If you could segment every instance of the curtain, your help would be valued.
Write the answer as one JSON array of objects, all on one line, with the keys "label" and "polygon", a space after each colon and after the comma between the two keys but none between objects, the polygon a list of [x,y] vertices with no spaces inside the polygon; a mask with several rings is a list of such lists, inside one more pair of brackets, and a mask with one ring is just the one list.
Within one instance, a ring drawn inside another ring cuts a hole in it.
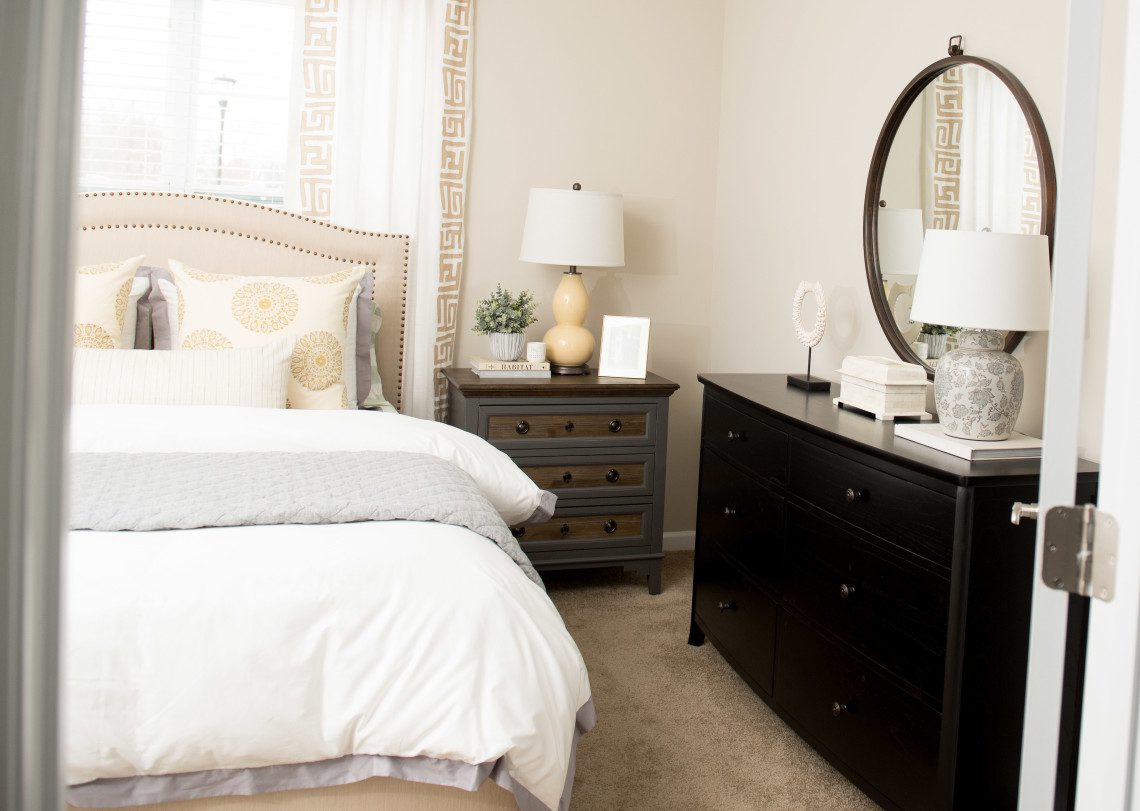
[{"label": "curtain", "polygon": [[1000,79],[989,71],[970,66],[956,66],[937,78],[923,93],[923,197],[924,227],[1012,233],[1040,233],[1040,190],[1035,149],[1022,111],[1016,99]]},{"label": "curtain", "polygon": [[405,347],[405,412],[420,417],[442,419],[446,417],[446,386],[440,370],[453,364],[458,297],[463,265],[465,207],[471,109],[473,0],[302,0],[296,99],[296,118],[300,123],[296,155],[289,161],[295,172],[285,203],[306,214],[350,227],[412,236]]}]

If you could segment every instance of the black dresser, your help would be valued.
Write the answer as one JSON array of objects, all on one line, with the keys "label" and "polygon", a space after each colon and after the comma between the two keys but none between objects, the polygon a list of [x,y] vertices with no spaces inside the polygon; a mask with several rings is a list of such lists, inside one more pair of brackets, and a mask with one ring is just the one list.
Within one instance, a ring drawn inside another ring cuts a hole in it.
[{"label": "black dresser", "polygon": [[[962,807],[1011,808],[1016,807],[1034,553],[1034,523],[1010,524],[1011,503],[1037,501],[1037,461],[968,462],[893,436],[893,425],[833,406],[831,396],[787,387],[784,375],[712,374],[697,378],[705,385],[691,645],[708,639],[789,725],[880,805],[910,809]],[[1070,648],[1082,646],[1087,606],[1073,597]],[[1078,500],[1095,500],[1096,466],[1081,463]]]}]

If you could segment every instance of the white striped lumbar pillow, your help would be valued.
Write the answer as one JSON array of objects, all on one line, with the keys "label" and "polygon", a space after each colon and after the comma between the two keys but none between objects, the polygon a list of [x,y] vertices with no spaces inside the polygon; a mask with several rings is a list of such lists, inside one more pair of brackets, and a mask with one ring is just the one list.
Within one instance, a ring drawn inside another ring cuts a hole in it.
[{"label": "white striped lumbar pillow", "polygon": [[216,405],[279,408],[285,408],[294,338],[286,336],[263,346],[209,351],[189,350],[130,350],[76,349],[74,353],[72,402],[76,404],[194,405]]}]

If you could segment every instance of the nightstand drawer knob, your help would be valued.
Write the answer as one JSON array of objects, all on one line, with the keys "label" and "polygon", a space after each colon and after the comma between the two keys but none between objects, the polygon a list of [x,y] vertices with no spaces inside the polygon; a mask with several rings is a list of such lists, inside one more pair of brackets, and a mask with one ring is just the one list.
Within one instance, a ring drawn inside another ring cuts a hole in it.
[{"label": "nightstand drawer knob", "polygon": [[563,536],[567,536],[570,532],[570,525],[565,523],[560,526],[560,534]]},{"label": "nightstand drawer knob", "polygon": [[525,534],[526,528],[522,526],[517,527],[511,527],[511,531],[512,535],[516,538],[520,538]]},{"label": "nightstand drawer knob", "polygon": [[622,427],[622,423],[620,419],[615,418],[610,421],[608,425],[609,431],[613,433],[617,433],[621,431]]},{"label": "nightstand drawer knob", "polygon": [[724,516],[729,517],[733,517],[737,515],[737,509],[732,507],[726,506],[723,510]]},{"label": "nightstand drawer knob", "polygon": [[516,432],[521,435],[525,435],[529,432],[530,428],[529,422],[525,420],[520,420],[517,424],[515,428]]},{"label": "nightstand drawer knob", "polygon": [[737,605],[735,601],[721,601],[717,603],[718,610],[722,613],[727,610],[737,610]]},{"label": "nightstand drawer knob", "polygon": [[868,495],[867,491],[864,489],[847,488],[845,492],[845,500],[849,503],[853,503],[857,501],[865,501]]},{"label": "nightstand drawer knob", "polygon": [[727,433],[727,440],[731,442],[734,441],[742,441],[746,438],[744,431],[737,431],[729,429]]},{"label": "nightstand drawer knob", "polygon": [[605,477],[607,482],[614,483],[618,481],[620,477],[620,472],[616,469],[610,469],[607,473]]},{"label": "nightstand drawer knob", "polygon": [[849,707],[846,703],[832,702],[831,707],[831,713],[834,717],[838,717],[844,713],[849,712]]},{"label": "nightstand drawer knob", "polygon": [[614,533],[617,528],[617,522],[612,519],[608,519],[603,525],[603,529],[605,533],[610,534]]},{"label": "nightstand drawer knob", "polygon": [[562,481],[567,484],[571,483],[573,478],[572,472],[568,471],[562,475]]},{"label": "nightstand drawer knob", "polygon": [[841,584],[839,591],[839,595],[841,599],[846,600],[854,596],[855,592],[855,587],[847,584]]},{"label": "nightstand drawer knob", "polygon": [[564,430],[567,432],[572,432],[574,428],[574,423],[568,419],[564,425]]}]

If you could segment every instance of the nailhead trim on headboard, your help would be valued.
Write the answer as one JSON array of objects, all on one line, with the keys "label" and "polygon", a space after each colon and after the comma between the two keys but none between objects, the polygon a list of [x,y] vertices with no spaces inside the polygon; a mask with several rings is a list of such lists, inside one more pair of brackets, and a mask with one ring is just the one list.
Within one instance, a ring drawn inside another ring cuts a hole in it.
[{"label": "nailhead trim on headboard", "polygon": [[[194,193],[131,191],[91,192],[82,194],[83,198],[106,197],[161,197],[191,199],[255,208],[268,213],[291,218],[322,227],[355,235],[370,237],[400,239],[405,242],[403,268],[401,283],[401,303],[399,329],[399,359],[395,403],[397,410],[402,412],[403,375],[406,328],[407,295],[410,255],[410,236],[403,234],[392,234],[373,232],[336,225],[320,220],[256,203],[234,199]],[[317,252],[284,242],[238,231],[212,227],[178,225],[176,229],[204,231],[255,240],[329,260],[354,264],[362,264],[372,266],[375,280],[375,264],[372,260],[343,257]],[[127,224],[86,225],[81,230],[93,230],[137,228],[144,229],[155,228],[170,229],[176,227],[168,224],[150,223],[131,223]]]}]

